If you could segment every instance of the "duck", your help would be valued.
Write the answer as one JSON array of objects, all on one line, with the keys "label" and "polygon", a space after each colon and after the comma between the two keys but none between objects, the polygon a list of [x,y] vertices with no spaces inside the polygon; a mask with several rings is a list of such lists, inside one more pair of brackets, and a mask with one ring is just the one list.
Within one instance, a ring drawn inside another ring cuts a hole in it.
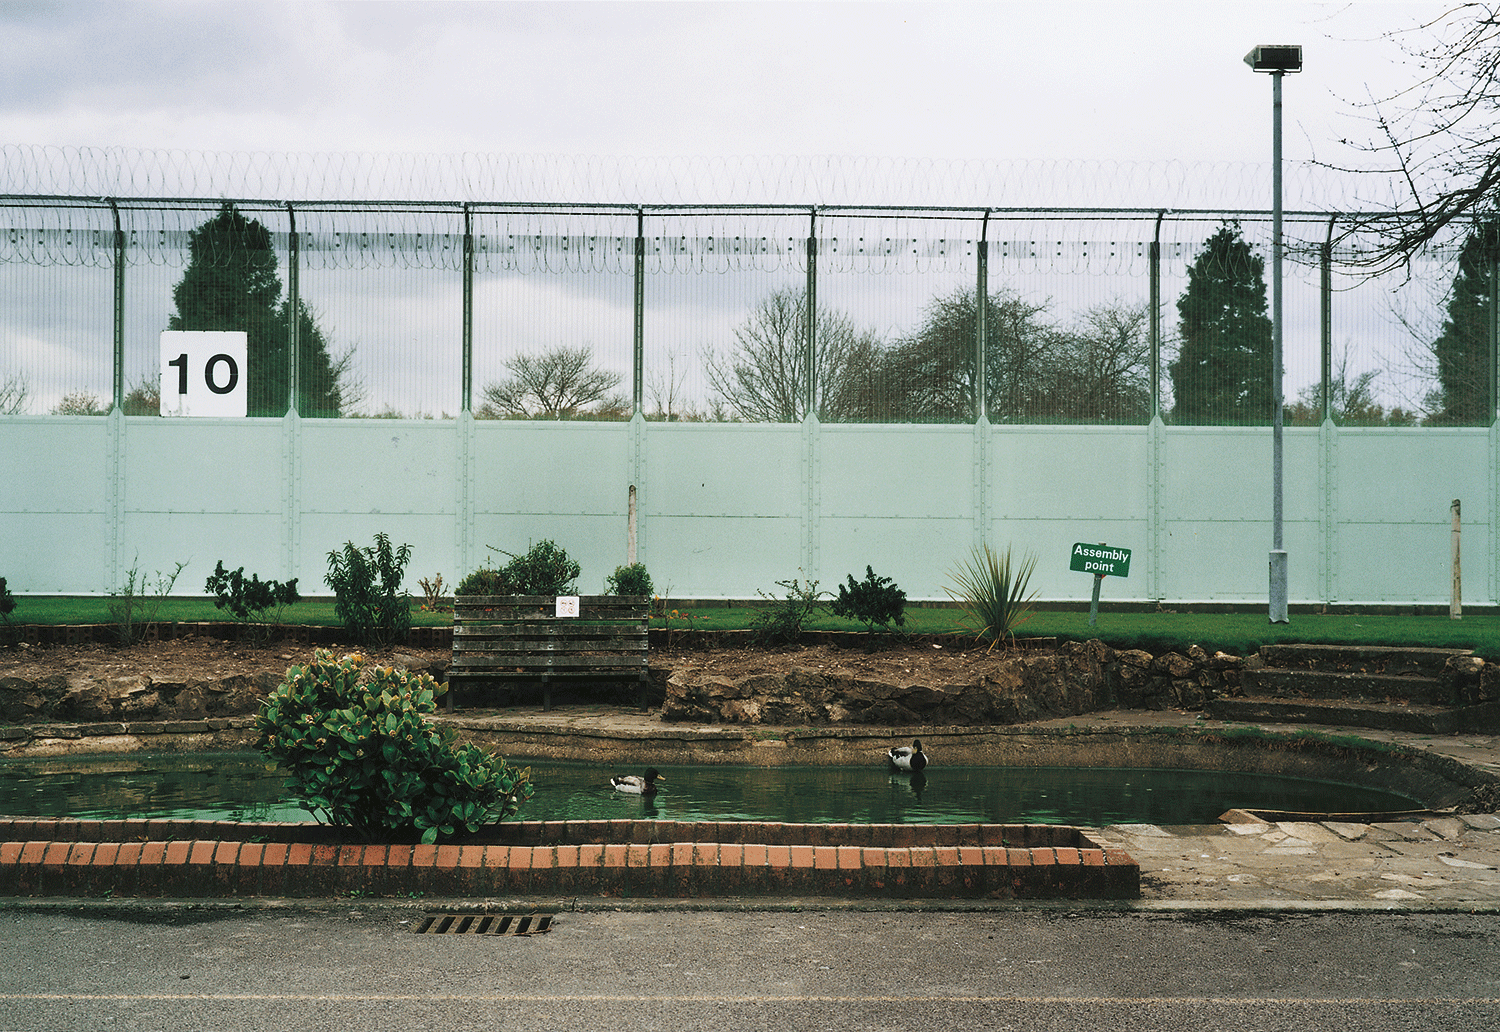
[{"label": "duck", "polygon": [[891,748],[887,754],[890,764],[897,770],[917,772],[924,770],[928,763],[928,757],[924,752],[919,739],[915,739],[910,747],[904,746]]},{"label": "duck", "polygon": [[649,796],[657,794],[656,780],[665,780],[665,777],[655,767],[646,769],[644,776],[628,775],[615,776],[610,779],[611,786],[614,790],[622,793]]}]

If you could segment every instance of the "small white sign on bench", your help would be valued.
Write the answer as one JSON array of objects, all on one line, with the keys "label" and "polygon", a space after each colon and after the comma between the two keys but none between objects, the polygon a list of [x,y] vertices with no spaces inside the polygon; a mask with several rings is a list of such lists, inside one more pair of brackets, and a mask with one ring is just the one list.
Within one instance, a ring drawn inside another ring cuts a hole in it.
[{"label": "small white sign on bench", "polygon": [[579,617],[579,596],[557,596],[555,613],[556,617]]}]

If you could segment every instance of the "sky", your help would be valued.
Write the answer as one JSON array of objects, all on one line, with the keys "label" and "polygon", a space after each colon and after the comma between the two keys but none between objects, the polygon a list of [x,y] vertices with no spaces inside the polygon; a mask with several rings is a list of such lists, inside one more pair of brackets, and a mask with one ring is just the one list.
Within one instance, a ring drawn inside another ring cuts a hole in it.
[{"label": "sky", "polygon": [[[1339,141],[1371,132],[1365,102],[1408,86],[1416,74],[1391,36],[1443,12],[1446,4],[1259,2],[1069,2],[1069,0],[950,3],[68,2],[0,0],[0,195],[1014,204],[1027,197],[1062,206],[1270,206],[1271,77],[1252,73],[1242,59],[1255,44],[1301,44],[1305,71],[1285,78],[1285,160],[1360,164],[1365,159]],[[303,296],[314,298],[337,341],[355,346],[364,361],[423,341],[453,320],[454,304],[412,287],[421,277],[392,277],[378,295],[392,310],[373,314],[369,286],[308,269]],[[15,339],[26,341],[33,404],[45,408],[71,383],[95,383],[106,373],[93,358],[101,318],[60,331],[49,314],[61,287],[20,288],[27,304],[46,309]],[[787,285],[779,278],[709,296],[677,298],[653,311],[652,345],[671,361],[690,361],[705,339],[727,340],[753,293]],[[628,365],[629,294],[588,281],[592,308],[558,294],[526,302],[532,325],[580,320],[568,334],[599,349],[606,339]],[[176,270],[132,272],[131,380],[149,368]],[[927,294],[871,310],[869,321],[889,336],[910,325]],[[1316,304],[1292,303],[1312,342],[1289,387],[1316,376]],[[380,386],[415,378],[382,357],[369,375],[372,409],[391,403]],[[451,375],[405,409],[451,412]],[[1095,281],[1071,306],[1109,300],[1114,287]],[[527,332],[489,322],[493,339],[528,343]],[[948,290],[947,280],[912,281],[914,290]],[[1054,288],[1016,281],[1043,300]],[[1159,174],[1170,165],[1198,170],[1178,177]],[[1302,199],[1290,178],[1288,207]]]},{"label": "sky", "polygon": [[1287,80],[1286,159],[1331,156],[1338,138],[1360,128],[1352,104],[1404,83],[1407,72],[1387,34],[1445,9],[1434,3],[1180,2],[1084,3],[1065,0],[949,3],[99,2],[7,0],[0,8],[7,58],[0,66],[0,140],[13,144],[248,152],[516,153],[618,156],[824,155],[981,161],[1052,160],[1264,162],[1270,153],[1270,77],[1251,73],[1241,59],[1257,43],[1295,43],[1304,46],[1305,71]]}]

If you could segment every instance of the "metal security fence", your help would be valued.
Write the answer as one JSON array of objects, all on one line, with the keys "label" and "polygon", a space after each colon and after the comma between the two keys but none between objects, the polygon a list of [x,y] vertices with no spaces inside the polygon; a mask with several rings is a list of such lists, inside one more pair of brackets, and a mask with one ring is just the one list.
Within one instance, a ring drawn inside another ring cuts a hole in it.
[{"label": "metal security fence", "polygon": [[[383,166],[445,200],[378,200],[363,158],[312,164],[195,155],[109,164],[86,152],[40,173],[30,151],[0,148],[12,194],[0,196],[0,566],[15,592],[111,592],[129,572],[189,563],[181,583],[191,590],[219,560],[318,590],[327,551],[382,531],[413,545],[412,578],[441,572],[450,584],[505,549],[552,537],[583,563],[590,590],[626,558],[627,500],[635,489],[638,552],[662,590],[683,597],[749,597],[792,575],[833,584],[871,564],[917,598],[945,598],[949,570],[977,544],[1012,545],[1042,557],[1035,584],[1049,600],[1086,593],[1065,563],[1072,541],[1105,541],[1135,550],[1130,578],[1109,583],[1115,599],[1253,601],[1265,599],[1273,384],[1264,290],[1271,218],[1253,203],[1182,204],[1207,181],[1255,195],[1263,183],[1211,169],[1179,180],[1119,168],[1116,187],[1165,195],[1135,207],[951,203],[953,193],[1013,198],[1015,184],[985,168],[886,165],[874,172],[910,193],[907,205],[859,203],[809,172],[752,165],[774,195],[807,190],[809,203],[761,203],[731,174],[722,204],[694,195],[695,170],[598,163],[560,180],[549,169],[414,163]],[[1286,531],[1292,601],[1447,603],[1450,500],[1463,498],[1467,600],[1495,603],[1500,582],[1500,432],[1495,423],[1496,318],[1475,284],[1494,281],[1494,261],[1465,267],[1456,244],[1386,275],[1368,271],[1356,213],[1308,205],[1287,215],[1285,313]],[[188,366],[161,346],[168,330],[244,331],[246,418],[160,418]],[[231,171],[286,191],[225,190]],[[1031,185],[1054,183],[1048,168],[1026,170]]]},{"label": "metal security fence", "polygon": [[[905,423],[1104,424],[1267,425],[1271,419],[1270,321],[1265,307],[1269,219],[1260,211],[917,209],[818,206],[716,207],[0,198],[0,411],[11,414],[157,413],[163,329],[245,330],[249,335],[249,415],[307,417],[624,419],[768,422]],[[1287,217],[1285,388],[1288,421],[1310,425],[1487,425],[1495,417],[1495,331],[1487,329],[1467,378],[1446,375],[1433,349],[1449,319],[1457,253],[1426,255],[1401,272],[1372,277],[1360,264],[1354,216],[1305,211]]]}]

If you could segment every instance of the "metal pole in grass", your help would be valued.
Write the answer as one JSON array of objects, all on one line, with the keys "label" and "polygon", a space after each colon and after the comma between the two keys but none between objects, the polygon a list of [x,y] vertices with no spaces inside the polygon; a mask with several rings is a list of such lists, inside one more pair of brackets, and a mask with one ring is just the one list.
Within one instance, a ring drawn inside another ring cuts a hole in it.
[{"label": "metal pole in grass", "polygon": [[1287,623],[1287,576],[1288,558],[1283,541],[1283,451],[1283,366],[1282,355],[1283,333],[1282,278],[1282,78],[1286,72],[1300,72],[1302,65],[1302,47],[1293,45],[1256,46],[1244,59],[1254,71],[1271,73],[1273,86],[1273,230],[1272,253],[1272,329],[1273,527],[1273,544],[1269,564],[1269,620],[1273,623]]}]

